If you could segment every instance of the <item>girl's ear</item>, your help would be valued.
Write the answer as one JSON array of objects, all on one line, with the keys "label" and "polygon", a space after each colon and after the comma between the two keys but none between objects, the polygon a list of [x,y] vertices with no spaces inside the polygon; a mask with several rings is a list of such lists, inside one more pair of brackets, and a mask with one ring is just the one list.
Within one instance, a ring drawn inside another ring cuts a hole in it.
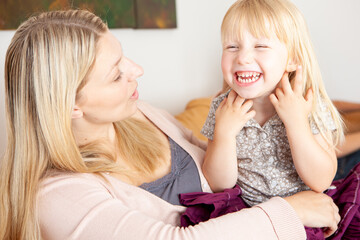
[{"label": "girl's ear", "polygon": [[296,71],[297,67],[297,63],[294,62],[296,61],[290,60],[288,62],[285,70],[290,73],[291,72]]},{"label": "girl's ear", "polygon": [[75,105],[73,110],[72,111],[72,119],[77,119],[82,117],[83,115],[83,113],[81,109],[76,105]]}]

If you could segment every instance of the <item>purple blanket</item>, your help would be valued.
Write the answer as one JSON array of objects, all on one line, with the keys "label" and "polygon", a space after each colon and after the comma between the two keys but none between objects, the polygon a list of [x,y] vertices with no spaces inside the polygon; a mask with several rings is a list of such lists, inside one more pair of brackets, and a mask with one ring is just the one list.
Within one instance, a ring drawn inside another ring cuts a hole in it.
[{"label": "purple blanket", "polygon": [[[200,222],[229,213],[250,207],[241,199],[241,190],[237,185],[232,189],[227,189],[219,193],[208,193],[200,192],[180,194],[180,203],[188,207],[181,217],[181,225],[184,226],[194,225]],[[332,198],[339,208],[341,219],[338,226],[338,230],[331,236],[327,239],[337,240],[342,239],[360,239],[360,163],[354,167],[346,178],[333,182],[334,189],[328,190],[327,193]],[[323,233],[321,229],[311,228],[306,227],[307,238],[310,240],[315,240],[324,239]]]}]

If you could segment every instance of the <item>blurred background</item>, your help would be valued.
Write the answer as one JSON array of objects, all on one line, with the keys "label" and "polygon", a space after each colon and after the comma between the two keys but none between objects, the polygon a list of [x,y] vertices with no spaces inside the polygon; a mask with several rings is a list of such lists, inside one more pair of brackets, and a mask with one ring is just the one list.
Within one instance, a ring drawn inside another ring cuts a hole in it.
[{"label": "blurred background", "polygon": [[[176,28],[160,29],[111,29],[112,33],[119,39],[123,47],[124,54],[144,68],[144,74],[139,80],[139,89],[140,99],[147,101],[155,106],[166,109],[172,114],[176,114],[182,111],[188,101],[195,98],[212,96],[222,87],[222,77],[220,65],[221,54],[220,31],[221,21],[227,10],[235,0],[176,0]],[[328,93],[332,99],[360,102],[360,78],[357,71],[360,67],[360,0],[354,0],[292,0],[303,13],[308,24]],[[6,145],[4,107],[4,64],[6,51],[15,30],[0,30],[0,156],[2,154]]]}]

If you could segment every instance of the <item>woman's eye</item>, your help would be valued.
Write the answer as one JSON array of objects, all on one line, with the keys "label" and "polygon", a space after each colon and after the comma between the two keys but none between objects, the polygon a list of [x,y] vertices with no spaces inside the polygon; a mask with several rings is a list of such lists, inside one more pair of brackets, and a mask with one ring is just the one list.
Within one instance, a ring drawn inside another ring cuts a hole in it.
[{"label": "woman's eye", "polygon": [[115,81],[119,81],[120,80],[122,76],[122,72],[118,75],[117,76],[114,80]]}]

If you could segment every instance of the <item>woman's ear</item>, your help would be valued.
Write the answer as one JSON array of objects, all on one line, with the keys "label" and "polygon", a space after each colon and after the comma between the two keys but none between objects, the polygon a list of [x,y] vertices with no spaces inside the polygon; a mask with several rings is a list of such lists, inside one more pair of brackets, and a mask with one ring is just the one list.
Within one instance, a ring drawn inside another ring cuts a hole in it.
[{"label": "woman's ear", "polygon": [[72,119],[77,119],[82,117],[83,115],[83,113],[81,109],[76,105],[75,105],[73,110],[72,111]]},{"label": "woman's ear", "polygon": [[286,72],[290,72],[288,73],[296,71],[297,67],[297,63],[295,61],[291,60],[288,61],[285,71],[286,69]]}]

